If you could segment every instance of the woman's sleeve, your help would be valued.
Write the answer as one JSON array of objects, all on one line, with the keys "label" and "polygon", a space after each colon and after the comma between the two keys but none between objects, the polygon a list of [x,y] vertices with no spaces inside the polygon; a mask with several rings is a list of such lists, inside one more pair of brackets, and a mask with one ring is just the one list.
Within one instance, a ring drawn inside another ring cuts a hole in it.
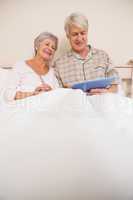
[{"label": "woman's sleeve", "polygon": [[55,69],[53,67],[53,88],[55,89],[60,87],[59,83],[57,77],[56,79]]},{"label": "woman's sleeve", "polygon": [[13,101],[16,94],[16,92],[20,90],[19,87],[20,89],[21,78],[20,74],[17,69],[16,66],[12,69],[11,70],[7,77],[6,86],[4,89],[4,91],[3,96],[5,101]]},{"label": "woman's sleeve", "polygon": [[59,71],[57,67],[56,62],[54,62],[54,68],[55,76],[58,82],[59,86],[59,87],[63,87],[63,83],[60,76]]}]

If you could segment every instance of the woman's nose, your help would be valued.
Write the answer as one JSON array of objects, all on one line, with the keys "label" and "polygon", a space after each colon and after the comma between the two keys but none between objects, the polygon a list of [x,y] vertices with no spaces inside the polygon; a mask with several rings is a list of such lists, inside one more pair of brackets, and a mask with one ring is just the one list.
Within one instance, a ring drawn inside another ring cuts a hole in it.
[{"label": "woman's nose", "polygon": [[49,49],[53,52],[54,51],[53,46],[49,46]]},{"label": "woman's nose", "polygon": [[48,46],[49,51],[52,52],[53,51],[52,46]]}]

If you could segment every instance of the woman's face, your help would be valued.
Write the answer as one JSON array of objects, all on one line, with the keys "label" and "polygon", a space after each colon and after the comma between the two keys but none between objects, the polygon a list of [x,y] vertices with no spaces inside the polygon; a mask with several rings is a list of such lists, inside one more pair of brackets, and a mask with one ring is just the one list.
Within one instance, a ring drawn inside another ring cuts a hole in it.
[{"label": "woman's face", "polygon": [[40,43],[40,45],[37,50],[37,55],[42,58],[46,61],[50,61],[53,57],[56,50],[56,45],[55,41],[49,38],[48,38],[44,40]]}]

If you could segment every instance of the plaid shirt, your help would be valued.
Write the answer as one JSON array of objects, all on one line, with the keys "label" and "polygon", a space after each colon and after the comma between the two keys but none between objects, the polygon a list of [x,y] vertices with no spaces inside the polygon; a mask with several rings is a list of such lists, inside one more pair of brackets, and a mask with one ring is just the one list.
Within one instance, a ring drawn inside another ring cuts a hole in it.
[{"label": "plaid shirt", "polygon": [[[114,69],[111,61],[107,53],[102,50],[96,49],[89,46],[90,50],[87,57],[84,59],[74,52],[72,50],[68,52],[64,55],[59,58],[55,61],[55,70],[56,76],[59,82],[60,86],[62,86],[62,87],[66,85],[70,87],[74,84],[77,83],[87,80],[90,80],[102,77],[106,77],[111,76],[113,75],[118,76],[118,74],[116,70]],[[114,84],[118,84],[118,80],[117,79],[114,83]]]}]

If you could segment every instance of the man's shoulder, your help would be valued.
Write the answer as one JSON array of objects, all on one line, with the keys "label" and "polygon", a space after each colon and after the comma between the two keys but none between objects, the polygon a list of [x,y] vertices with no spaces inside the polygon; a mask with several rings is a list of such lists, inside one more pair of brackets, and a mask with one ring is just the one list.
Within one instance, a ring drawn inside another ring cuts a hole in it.
[{"label": "man's shoulder", "polygon": [[105,50],[97,48],[91,47],[92,54],[102,55],[107,56],[108,56],[108,54]]},{"label": "man's shoulder", "polygon": [[93,47],[91,47],[91,49],[92,53],[97,54],[106,54],[107,56],[107,52],[105,50]]}]

